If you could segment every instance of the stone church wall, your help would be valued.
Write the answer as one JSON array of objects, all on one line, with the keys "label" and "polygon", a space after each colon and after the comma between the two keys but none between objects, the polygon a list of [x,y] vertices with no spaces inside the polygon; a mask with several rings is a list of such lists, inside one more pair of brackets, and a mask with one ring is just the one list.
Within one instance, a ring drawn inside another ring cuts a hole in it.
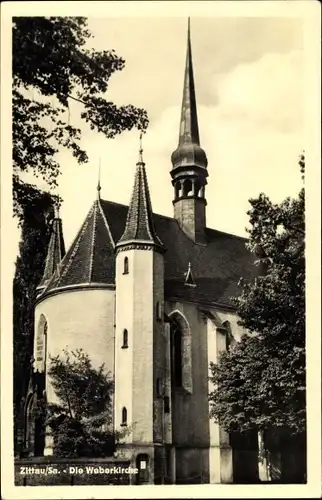
[{"label": "stone church wall", "polygon": [[[50,296],[36,305],[35,314],[35,325],[36,331],[41,315],[45,316],[48,326],[47,337],[47,372],[50,362],[50,356],[61,354],[64,349],[70,350],[83,349],[89,356],[95,368],[105,362],[105,368],[113,377],[114,363],[114,290],[99,289],[84,289],[65,292]],[[56,399],[47,377],[46,386],[46,393],[48,401],[52,402]]]}]

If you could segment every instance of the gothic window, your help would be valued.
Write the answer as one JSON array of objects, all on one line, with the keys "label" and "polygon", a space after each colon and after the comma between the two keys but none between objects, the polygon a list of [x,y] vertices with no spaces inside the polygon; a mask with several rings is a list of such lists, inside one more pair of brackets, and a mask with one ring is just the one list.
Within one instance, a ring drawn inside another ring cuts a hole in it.
[{"label": "gothic window", "polygon": [[128,332],[125,328],[123,331],[123,343],[122,348],[128,348]]},{"label": "gothic window", "polygon": [[125,257],[124,260],[124,267],[123,274],[128,274],[129,272],[129,264],[128,257]]},{"label": "gothic window", "polygon": [[122,421],[121,426],[127,426],[127,410],[124,406],[122,409]]},{"label": "gothic window", "polygon": [[170,398],[167,396],[165,396],[164,399],[164,413],[166,413],[166,414],[170,413]]},{"label": "gothic window", "polygon": [[181,388],[191,394],[192,392],[192,367],[191,344],[191,336],[189,326],[186,320],[182,314],[177,311],[170,314],[170,331],[171,353],[171,379],[173,388]]},{"label": "gothic window", "polygon": [[173,328],[173,366],[174,382],[177,387],[182,387],[182,337],[181,330],[179,325],[174,325]]},{"label": "gothic window", "polygon": [[41,372],[45,371],[46,365],[47,336],[48,328],[46,319],[44,315],[41,315],[38,326],[36,339],[35,354],[36,362],[35,366],[36,370]]}]

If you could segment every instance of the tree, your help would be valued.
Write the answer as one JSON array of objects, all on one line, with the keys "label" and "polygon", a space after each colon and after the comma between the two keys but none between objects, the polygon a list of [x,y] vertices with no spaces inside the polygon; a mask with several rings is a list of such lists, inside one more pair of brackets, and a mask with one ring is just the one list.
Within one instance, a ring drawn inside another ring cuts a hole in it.
[{"label": "tree", "polygon": [[[109,80],[113,73],[124,69],[125,61],[112,50],[99,52],[89,49],[87,45],[92,37],[84,17],[15,17],[13,21],[13,38],[12,59],[13,81],[12,109],[13,159],[13,192],[14,212],[22,229],[13,287],[14,301],[14,382],[15,430],[19,411],[19,404],[28,384],[29,364],[33,343],[33,310],[36,288],[42,277],[50,232],[49,221],[53,203],[60,205],[61,199],[48,191],[57,186],[61,168],[56,155],[63,148],[69,149],[80,164],[87,161],[87,154],[80,146],[81,130],[70,123],[70,101],[74,100],[82,105],[81,119],[88,123],[91,129],[103,133],[108,139],[134,127],[144,131],[148,125],[147,112],[131,105],[118,107],[106,98]],[[26,181],[26,173],[42,178],[46,186],[43,190]]]},{"label": "tree", "polygon": [[64,351],[65,357],[57,356],[51,359],[51,364],[48,374],[58,402],[48,404],[46,421],[51,430],[54,442],[54,455],[64,457],[100,457],[109,456],[114,452],[115,434],[111,428],[112,422],[112,412],[113,382],[109,373],[105,373],[103,364],[96,370],[92,365],[90,358],[83,350],[79,349],[70,353]]},{"label": "tree", "polygon": [[85,18],[79,17],[15,17],[13,21],[13,187],[15,214],[22,218],[24,205],[42,194],[35,186],[25,183],[24,177],[27,172],[42,177],[49,187],[57,186],[57,179],[61,171],[56,155],[60,148],[68,148],[80,164],[88,160],[86,153],[80,146],[81,130],[70,123],[69,114],[69,101],[73,100],[82,104],[81,118],[88,123],[91,129],[102,133],[108,138],[113,138],[124,130],[130,130],[134,127],[144,131],[148,124],[148,119],[145,111],[132,105],[117,106],[106,98],[109,80],[113,73],[124,69],[125,61],[112,50],[97,51],[88,48],[87,44],[92,37]]},{"label": "tree", "polygon": [[21,228],[21,241],[19,247],[19,254],[16,261],[16,268],[13,283],[13,327],[14,381],[14,421],[15,447],[17,451],[17,431],[24,426],[19,420],[22,409],[23,399],[26,395],[30,371],[30,360],[33,353],[34,325],[34,302],[36,298],[36,289],[43,273],[45,261],[50,235],[50,224],[53,217],[53,202],[51,196],[45,193],[39,193],[39,196],[32,199],[24,205],[23,214],[23,220]]},{"label": "tree", "polygon": [[[262,431],[264,436],[278,436],[289,441],[304,442],[306,425],[305,363],[305,202],[303,188],[296,199],[288,198],[280,204],[273,204],[268,197],[262,194],[256,199],[250,200],[251,208],[249,212],[251,226],[248,247],[258,258],[257,263],[260,267],[259,276],[251,282],[241,282],[241,293],[233,301],[240,319],[239,324],[248,330],[248,334],[226,352],[222,353],[218,365],[211,363],[212,381],[215,388],[209,395],[211,406],[211,416],[229,432]],[[300,163],[302,174],[304,174],[304,156],[301,156]],[[267,438],[265,446],[270,446]]]}]

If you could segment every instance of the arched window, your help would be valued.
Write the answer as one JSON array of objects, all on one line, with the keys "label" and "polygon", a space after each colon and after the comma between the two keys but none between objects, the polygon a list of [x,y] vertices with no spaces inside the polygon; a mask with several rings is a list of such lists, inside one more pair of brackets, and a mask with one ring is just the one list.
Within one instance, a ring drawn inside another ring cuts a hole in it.
[{"label": "arched window", "polygon": [[122,419],[121,426],[127,426],[127,410],[124,406],[122,409]]},{"label": "arched window", "polygon": [[129,272],[129,264],[128,257],[125,257],[124,260],[124,267],[123,274],[128,274]]},{"label": "arched window", "polygon": [[122,348],[128,348],[128,332],[125,328],[123,331],[123,343]]},{"label": "arched window", "polygon": [[169,314],[170,322],[170,331],[171,353],[171,379],[173,388],[181,388],[191,394],[192,392],[192,365],[191,342],[191,338],[190,329],[186,319],[179,310]]},{"label": "arched window", "polygon": [[48,328],[47,322],[45,316],[41,315],[38,326],[36,339],[35,352],[35,369],[41,372],[45,371],[46,367],[47,336]]},{"label": "arched window", "polygon": [[174,382],[177,387],[182,387],[182,336],[180,326],[174,323],[172,331],[173,341],[173,366]]}]

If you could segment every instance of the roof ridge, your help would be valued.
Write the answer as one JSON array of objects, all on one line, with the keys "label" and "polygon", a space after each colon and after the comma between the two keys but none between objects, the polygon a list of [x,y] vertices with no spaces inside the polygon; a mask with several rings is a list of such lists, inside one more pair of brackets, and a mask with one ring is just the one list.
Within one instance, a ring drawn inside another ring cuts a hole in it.
[{"label": "roof ridge", "polygon": [[[238,238],[243,240],[248,241],[248,238],[244,236],[237,235],[223,231],[210,227],[206,227],[205,230],[207,231],[211,231],[235,238]],[[104,203],[122,207],[127,208],[129,208],[129,205],[126,205],[126,204],[108,200],[101,200],[103,199],[99,200]],[[157,217],[159,217],[176,222],[177,222],[175,218],[170,216],[159,213],[152,211],[153,215]]]},{"label": "roof ridge", "polygon": [[128,209],[124,231],[117,244],[124,244],[127,242],[142,240],[155,244],[158,246],[163,247],[162,241],[158,238],[154,224],[152,207],[145,166],[144,162],[138,162],[135,174],[131,200]]},{"label": "roof ridge", "polygon": [[147,231],[149,236],[153,241],[153,238],[151,234],[150,227],[152,221],[149,220],[149,209],[152,215],[153,213],[151,204],[148,208],[147,204],[150,197],[149,189],[147,181],[146,173],[145,169],[141,169],[141,174],[143,178],[143,185],[141,185],[141,188],[145,190],[147,195],[145,197],[143,193],[143,201],[145,209],[145,216],[147,224]]},{"label": "roof ridge", "polygon": [[37,288],[40,289],[46,287],[46,283],[50,281],[58,265],[62,260],[65,254],[64,242],[63,240],[61,219],[56,217],[52,221],[50,237],[48,244],[47,252],[45,260],[45,264],[41,280]]},{"label": "roof ridge", "polygon": [[105,216],[104,211],[101,205],[101,199],[99,199],[98,202],[98,206],[102,217],[111,241],[113,248],[115,248],[115,243],[111,232],[110,229],[108,222]]},{"label": "roof ridge", "polygon": [[96,200],[94,203],[93,224],[92,233],[92,237],[90,253],[89,273],[89,282],[91,282],[93,268],[94,250],[96,232],[97,214],[97,206],[98,202]]},{"label": "roof ridge", "polygon": [[74,259],[80,245],[81,240],[88,226],[90,217],[91,217],[94,209],[95,203],[96,202],[94,202],[84,222],[82,227],[76,236],[71,245],[70,248],[71,250],[75,242],[75,248],[74,246],[73,250],[69,256],[69,260],[67,260],[68,253],[66,253],[66,266],[62,271],[60,275],[56,285],[60,286],[59,285],[63,277],[65,277]]}]

